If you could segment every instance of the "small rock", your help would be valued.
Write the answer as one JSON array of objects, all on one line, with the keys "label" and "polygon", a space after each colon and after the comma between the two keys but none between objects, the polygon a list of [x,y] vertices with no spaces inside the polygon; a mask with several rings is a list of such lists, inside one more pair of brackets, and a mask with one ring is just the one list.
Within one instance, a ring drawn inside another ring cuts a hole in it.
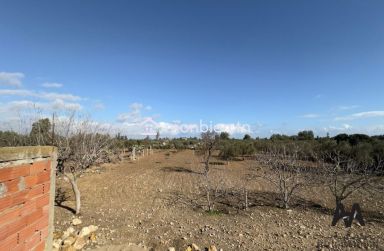
[{"label": "small rock", "polygon": [[60,239],[54,239],[52,244],[55,249],[59,249],[62,243],[62,240]]},{"label": "small rock", "polygon": [[91,225],[87,227],[83,227],[80,232],[79,235],[79,237],[83,237],[87,236],[96,231],[97,231],[98,227],[93,225]]},{"label": "small rock", "polygon": [[67,230],[63,232],[61,239],[65,240],[67,238],[75,233],[75,229],[73,227],[69,227],[68,229],[67,227]]},{"label": "small rock", "polygon": [[64,240],[63,243],[64,245],[69,246],[73,244],[76,240],[77,239],[73,236],[70,236]]},{"label": "small rock", "polygon": [[200,251],[200,248],[194,243],[192,243],[191,246],[192,250],[195,251]]},{"label": "small rock", "polygon": [[80,237],[78,237],[73,245],[73,247],[77,250],[81,250],[86,244],[86,242],[84,238]]},{"label": "small rock", "polygon": [[76,249],[72,246],[64,246],[59,250],[62,251],[76,251]]},{"label": "small rock", "polygon": [[83,222],[78,218],[74,218],[72,221],[72,223],[74,226],[79,225]]},{"label": "small rock", "polygon": [[173,247],[170,247],[169,246],[168,251],[175,251],[177,250]]},{"label": "small rock", "polygon": [[210,245],[212,246],[209,246],[208,251],[217,251],[217,249],[214,245]]}]

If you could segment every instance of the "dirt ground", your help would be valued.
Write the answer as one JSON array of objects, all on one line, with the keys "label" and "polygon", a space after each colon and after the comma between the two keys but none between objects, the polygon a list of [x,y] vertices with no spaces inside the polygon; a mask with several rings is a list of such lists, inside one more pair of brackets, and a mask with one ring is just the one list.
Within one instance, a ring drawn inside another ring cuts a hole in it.
[{"label": "dirt ground", "polygon": [[[217,199],[214,213],[207,213],[204,186],[206,181],[201,174],[203,166],[191,150],[184,151],[156,151],[153,155],[147,156],[135,161],[123,160],[122,162],[94,167],[79,178],[79,187],[82,193],[82,212],[80,218],[84,225],[96,224],[99,228],[96,241],[87,246],[88,250],[109,245],[117,245],[130,243],[143,244],[155,250],[165,250],[169,247],[174,247],[178,250],[185,250],[188,244],[194,243],[203,248],[212,244],[224,250],[312,250],[322,249],[351,250],[361,249],[384,250],[384,195],[377,194],[365,199],[357,194],[345,202],[348,210],[352,202],[358,202],[362,208],[366,222],[366,226],[353,225],[350,229],[345,228],[341,220],[336,227],[331,227],[333,204],[332,198],[327,188],[313,188],[301,191],[290,210],[283,209],[276,207],[276,195],[271,187],[262,180],[248,179],[252,162],[247,160],[226,162],[217,161],[219,165],[214,165],[210,175],[210,185],[218,191],[232,191]],[[60,206],[55,206],[55,230],[64,230],[71,225],[73,214],[68,208],[75,207],[70,185],[58,178],[56,187],[62,187],[70,198]],[[249,209],[244,211],[244,188],[248,191]]]}]

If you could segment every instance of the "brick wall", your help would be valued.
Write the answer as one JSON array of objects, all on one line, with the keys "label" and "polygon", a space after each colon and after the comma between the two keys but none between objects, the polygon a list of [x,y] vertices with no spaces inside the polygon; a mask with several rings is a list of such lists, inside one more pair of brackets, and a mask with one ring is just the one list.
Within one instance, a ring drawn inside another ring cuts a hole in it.
[{"label": "brick wall", "polygon": [[53,208],[55,176],[54,168],[56,163],[56,149],[52,147],[19,147],[15,148],[0,148],[0,250],[50,250],[51,244],[53,225]]}]

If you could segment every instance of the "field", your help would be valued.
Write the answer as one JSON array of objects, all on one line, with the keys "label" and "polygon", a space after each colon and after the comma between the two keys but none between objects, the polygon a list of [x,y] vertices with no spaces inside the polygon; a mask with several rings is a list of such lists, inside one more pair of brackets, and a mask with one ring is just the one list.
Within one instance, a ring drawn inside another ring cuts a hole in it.
[{"label": "field", "polygon": [[[345,228],[341,220],[335,227],[331,226],[334,203],[327,187],[313,187],[300,192],[293,202],[294,206],[290,210],[277,208],[276,193],[266,181],[258,179],[247,179],[255,172],[251,168],[256,164],[248,160],[242,160],[226,162],[214,159],[211,172],[211,185],[219,192],[228,191],[217,198],[214,212],[206,212],[206,200],[203,186],[206,182],[202,174],[203,168],[199,158],[192,150],[174,151],[163,150],[135,161],[126,160],[116,163],[93,167],[81,176],[78,182],[82,195],[82,212],[80,218],[84,225],[98,225],[97,240],[86,247],[93,248],[131,243],[142,244],[155,250],[165,250],[169,247],[174,247],[178,250],[185,250],[188,244],[194,243],[202,248],[213,244],[224,250],[272,250],[302,249],[306,250],[327,249],[361,249],[384,250],[384,195],[378,194],[365,198],[357,194],[348,199],[345,204],[348,211],[352,202],[358,202],[362,208],[366,223],[364,227],[355,224],[349,229]],[[64,230],[71,225],[73,214],[68,208],[74,208],[74,202],[69,184],[58,178],[57,187],[63,187],[69,198],[60,206],[55,206],[55,230]],[[249,210],[244,210],[245,188],[248,192]]]}]

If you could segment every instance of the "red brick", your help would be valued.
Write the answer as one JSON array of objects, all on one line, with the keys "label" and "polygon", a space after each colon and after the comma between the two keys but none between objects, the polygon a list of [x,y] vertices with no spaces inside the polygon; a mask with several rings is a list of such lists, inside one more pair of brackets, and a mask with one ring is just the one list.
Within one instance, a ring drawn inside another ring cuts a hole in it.
[{"label": "red brick", "polygon": [[4,209],[8,207],[10,207],[10,206],[12,202],[12,198],[11,196],[7,196],[5,197],[0,199],[0,211],[2,211]]},{"label": "red brick", "polygon": [[26,244],[25,243],[21,243],[16,246],[11,248],[10,250],[13,251],[30,251],[26,248]]},{"label": "red brick", "polygon": [[17,233],[10,236],[5,239],[1,239],[0,244],[0,250],[4,251],[7,250],[11,250],[11,248],[17,246],[18,242],[18,235]]},{"label": "red brick", "polygon": [[27,198],[28,191],[23,191],[16,193],[12,195],[11,194],[12,200],[11,206],[14,206],[22,204],[26,202]]},{"label": "red brick", "polygon": [[27,223],[27,218],[25,217],[21,218],[18,218],[6,225],[1,227],[0,230],[0,240],[3,239],[4,239],[19,231],[25,227],[26,227]]},{"label": "red brick", "polygon": [[24,243],[24,241],[31,237],[33,235],[39,230],[38,228],[38,224],[36,223],[32,224],[31,224],[26,227],[19,232],[19,243]]},{"label": "red brick", "polygon": [[32,249],[34,251],[44,251],[45,249],[45,241],[41,241],[37,246]]},{"label": "red brick", "polygon": [[50,181],[49,181],[45,183],[44,184],[44,193],[49,193],[50,191]]},{"label": "red brick", "polygon": [[25,241],[26,246],[27,250],[31,250],[35,247],[42,241],[41,236],[41,231],[37,231],[37,232]]},{"label": "red brick", "polygon": [[51,170],[52,162],[49,158],[47,161],[47,169],[45,170],[50,171]]},{"label": "red brick", "polygon": [[11,180],[12,180],[21,176],[25,176],[29,175],[30,169],[30,164],[27,164],[23,165],[5,168],[0,169],[0,182]]},{"label": "red brick", "polygon": [[21,216],[21,211],[22,207],[20,206],[15,206],[17,207],[9,208],[3,211],[0,215],[0,226],[4,225],[11,221],[12,221],[18,217]]},{"label": "red brick", "polygon": [[45,171],[43,172],[42,172],[37,175],[38,177],[38,184],[39,184],[50,181],[50,172],[46,171]]},{"label": "red brick", "polygon": [[42,229],[48,226],[49,224],[49,218],[47,217],[45,217],[41,219],[37,222],[36,223],[36,228],[38,229]]},{"label": "red brick", "polygon": [[9,181],[7,181],[3,183],[6,187],[6,188],[7,193],[5,194],[15,193],[13,192],[18,192],[19,190],[18,183],[19,185],[20,179],[21,178],[17,178]]},{"label": "red brick", "polygon": [[38,183],[38,179],[37,175],[32,175],[34,176],[29,176],[25,177],[25,184],[26,188],[30,188],[34,186]]},{"label": "red brick", "polygon": [[34,175],[44,171],[48,170],[50,163],[49,161],[36,161],[38,162],[34,162],[30,167],[30,175]]},{"label": "red brick", "polygon": [[41,209],[43,209],[43,213],[47,215],[49,215],[50,204],[49,206],[49,204],[45,206]]},{"label": "red brick", "polygon": [[28,225],[33,223],[36,222],[43,217],[43,210],[41,209],[36,210],[38,211],[33,212],[25,217],[27,217],[27,223]]},{"label": "red brick", "polygon": [[37,208],[41,208],[44,207],[44,206],[49,204],[50,197],[49,194],[46,194],[42,196],[35,199]]},{"label": "red brick", "polygon": [[37,209],[36,202],[35,200],[28,200],[23,206],[21,210],[21,215],[24,216],[28,214],[29,214]]},{"label": "red brick", "polygon": [[50,172],[46,171],[44,171],[37,174],[25,177],[25,183],[27,188],[30,188],[38,184],[41,184],[50,181]]},{"label": "red brick", "polygon": [[37,185],[28,190],[28,193],[27,198],[30,199],[37,197],[44,194],[45,188],[46,185],[44,184],[39,184],[41,185]]},{"label": "red brick", "polygon": [[46,240],[46,238],[47,238],[49,233],[48,226],[43,229],[41,229],[41,236],[42,240]]}]

